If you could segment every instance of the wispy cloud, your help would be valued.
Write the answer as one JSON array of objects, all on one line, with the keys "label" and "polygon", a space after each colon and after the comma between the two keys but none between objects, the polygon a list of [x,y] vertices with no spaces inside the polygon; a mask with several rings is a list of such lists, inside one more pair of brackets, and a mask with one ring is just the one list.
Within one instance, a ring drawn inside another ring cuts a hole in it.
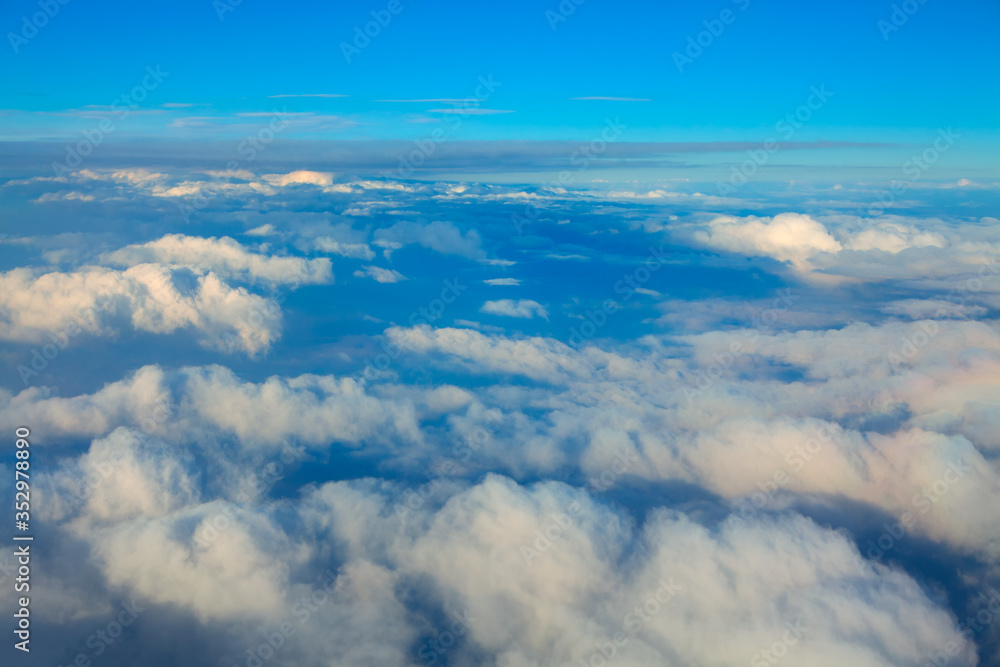
[{"label": "wispy cloud", "polygon": [[432,109],[428,110],[428,113],[462,114],[477,115],[488,115],[514,113],[514,110],[483,109],[479,108],[469,108],[455,107],[457,108],[445,109]]},{"label": "wispy cloud", "polygon": [[419,99],[384,99],[372,100],[376,102],[401,103],[453,103],[457,104],[462,103],[471,103],[480,101],[475,98],[421,98]]},{"label": "wispy cloud", "polygon": [[406,280],[405,276],[395,270],[374,266],[366,266],[354,272],[354,277],[369,277],[380,283],[394,283]]},{"label": "wispy cloud", "polygon": [[631,102],[646,102],[653,101],[649,98],[616,97],[608,96],[588,96],[584,97],[578,97],[570,98],[571,100],[580,101],[608,101]]},{"label": "wispy cloud", "polygon": [[305,94],[277,94],[268,96],[268,99],[289,98],[338,98],[349,97],[349,95],[343,94],[315,93],[309,93]]}]

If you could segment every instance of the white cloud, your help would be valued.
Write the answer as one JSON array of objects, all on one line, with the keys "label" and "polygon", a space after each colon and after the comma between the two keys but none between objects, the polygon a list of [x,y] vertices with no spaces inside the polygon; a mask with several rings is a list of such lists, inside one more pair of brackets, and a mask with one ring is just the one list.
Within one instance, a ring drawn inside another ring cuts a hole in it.
[{"label": "white cloud", "polygon": [[299,170],[285,174],[277,174],[263,175],[261,178],[268,183],[274,186],[285,187],[291,185],[307,184],[321,186],[331,186],[333,183],[333,174],[326,172],[319,172],[303,170]]},{"label": "white cloud", "polygon": [[273,235],[277,232],[274,226],[268,223],[249,230],[243,233],[249,236],[268,236]]},{"label": "white cloud", "polygon": [[537,316],[548,320],[548,313],[544,306],[534,300],[526,299],[515,300],[507,299],[486,301],[480,309],[481,312],[489,314],[512,317],[531,319]]},{"label": "white cloud", "polygon": [[451,222],[435,221],[426,224],[404,221],[395,224],[389,228],[377,230],[375,234],[376,246],[386,242],[398,246],[410,244],[417,244],[440,253],[461,256],[473,259],[484,259],[486,254],[481,247],[481,239],[477,231],[473,229],[463,232]]},{"label": "white cloud", "polygon": [[365,266],[361,269],[355,271],[354,276],[359,277],[369,277],[380,283],[394,283],[406,280],[405,276],[395,270],[374,266]]},{"label": "white cloud", "polygon": [[39,274],[28,269],[16,269],[0,276],[0,336],[9,340],[42,341],[47,333],[68,338],[83,332],[104,336],[114,336],[119,321],[127,321],[134,330],[162,334],[188,329],[198,330],[202,346],[229,351],[232,345],[252,354],[265,350],[281,335],[281,311],[267,299],[227,285],[211,272],[199,275],[186,269],[176,269],[154,264],[138,264],[122,272],[96,267],[85,268],[76,272]]},{"label": "white cloud", "polygon": [[314,240],[314,245],[316,249],[324,252],[329,252],[346,257],[367,260],[373,259],[375,255],[374,251],[365,243],[347,243],[336,240],[330,237],[320,237]]},{"label": "white cloud", "polygon": [[223,277],[280,284],[322,284],[334,281],[329,258],[308,259],[293,257],[281,257],[264,255],[252,252],[230,237],[210,238],[195,237],[178,234],[169,234],[157,240],[138,245],[131,245],[107,255],[106,260],[112,263],[129,266],[153,262],[157,263],[186,266],[202,271],[211,271]]},{"label": "white cloud", "polygon": [[931,246],[941,248],[946,245],[945,239],[939,234],[918,230],[910,226],[892,222],[881,222],[852,236],[845,247],[850,250],[867,250],[876,249],[895,254],[912,247],[924,247]]},{"label": "white cloud", "polygon": [[807,215],[792,213],[784,213],[770,218],[750,218],[742,219],[731,216],[719,216],[710,221],[705,229],[696,231],[693,238],[700,243],[710,247],[751,256],[765,256],[790,263],[799,270],[809,269],[808,259],[821,252],[839,252],[843,247],[828,231],[823,225]]}]

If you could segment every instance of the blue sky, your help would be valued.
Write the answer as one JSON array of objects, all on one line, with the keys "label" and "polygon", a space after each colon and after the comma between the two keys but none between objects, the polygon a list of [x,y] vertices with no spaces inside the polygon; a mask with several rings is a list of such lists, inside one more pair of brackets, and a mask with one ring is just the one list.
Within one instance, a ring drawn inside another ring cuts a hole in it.
[{"label": "blue sky", "polygon": [[[330,138],[391,138],[419,136],[419,124],[398,122],[423,117],[443,103],[379,102],[375,100],[463,98],[473,95],[479,76],[491,75],[503,85],[481,106],[515,112],[471,119],[461,136],[470,139],[582,139],[609,114],[629,117],[632,141],[751,139],[806,101],[811,85],[825,85],[835,96],[802,132],[802,138],[834,140],[918,140],[922,131],[952,124],[976,133],[981,150],[995,147],[998,54],[991,41],[1000,17],[996,3],[984,1],[926,2],[885,40],[877,22],[892,19],[892,3],[851,1],[807,6],[797,2],[582,3],[552,29],[545,12],[559,10],[558,2],[513,2],[500,5],[450,2],[424,3],[400,0],[401,11],[348,63],[339,45],[354,40],[354,26],[363,26],[380,7],[363,3],[283,3],[280,9],[247,1],[218,16],[210,1],[132,4],[68,2],[28,43],[2,50],[4,82],[0,105],[7,110],[50,113],[108,103],[140,82],[145,66],[159,64],[170,76],[141,106],[149,110],[169,103],[198,105],[132,123],[121,134],[173,137],[164,118],[272,110],[276,106],[343,117],[359,124],[322,132]],[[9,133],[66,133],[74,128],[72,116],[44,117],[13,113],[6,124]],[[729,21],[696,59],[679,72],[672,57],[727,10]],[[35,2],[6,3],[0,18],[5,31],[19,32],[22,17],[38,10]],[[576,101],[577,97],[639,98],[650,102]],[[267,98],[293,94],[340,94],[345,98]]]}]

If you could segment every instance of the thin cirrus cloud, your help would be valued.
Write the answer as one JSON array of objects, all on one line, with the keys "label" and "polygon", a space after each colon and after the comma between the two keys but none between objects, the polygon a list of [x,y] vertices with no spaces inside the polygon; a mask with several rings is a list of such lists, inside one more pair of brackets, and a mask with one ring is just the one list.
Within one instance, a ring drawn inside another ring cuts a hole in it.
[{"label": "thin cirrus cloud", "polygon": [[455,107],[457,108],[443,109],[428,109],[428,113],[458,114],[467,115],[489,115],[515,113],[515,110],[486,109],[484,108],[475,108]]},{"label": "thin cirrus cloud", "polygon": [[649,98],[618,97],[612,96],[586,96],[584,97],[575,97],[569,99],[576,101],[607,101],[630,102],[646,102],[653,101]]},{"label": "thin cirrus cloud", "polygon": [[407,279],[401,273],[395,270],[370,265],[356,271],[355,270],[354,277],[369,277],[380,283],[394,283],[402,281]]},{"label": "thin cirrus cloud", "polygon": [[377,102],[396,103],[441,103],[464,104],[478,103],[482,100],[475,98],[419,98],[415,99],[378,99],[373,101]]},{"label": "thin cirrus cloud", "polygon": [[349,95],[343,94],[315,93],[307,93],[303,94],[283,94],[269,95],[267,99],[292,98],[338,98],[349,97]]}]

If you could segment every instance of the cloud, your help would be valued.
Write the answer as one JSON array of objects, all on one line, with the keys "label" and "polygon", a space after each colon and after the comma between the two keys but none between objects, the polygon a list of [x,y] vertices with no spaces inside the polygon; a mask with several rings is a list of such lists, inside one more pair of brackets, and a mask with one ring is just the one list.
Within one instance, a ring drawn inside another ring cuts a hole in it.
[{"label": "cloud", "polygon": [[277,232],[274,226],[268,223],[268,224],[261,225],[244,232],[245,235],[252,236],[268,236],[273,235]]},{"label": "cloud", "polygon": [[548,320],[548,313],[544,306],[533,300],[527,299],[514,300],[508,299],[501,299],[503,300],[486,301],[480,309],[480,312],[496,315],[521,318],[531,319],[537,316]]},{"label": "cloud", "polygon": [[783,213],[770,218],[752,218],[743,219],[727,216],[716,217],[707,223],[707,228],[694,232],[694,240],[712,248],[753,256],[764,256],[791,263],[796,269],[807,270],[810,266],[807,260],[820,252],[839,252],[843,247],[828,231],[823,225],[807,215],[792,213]]},{"label": "cloud", "polygon": [[321,186],[331,186],[333,183],[333,173],[319,172],[303,170],[299,170],[285,174],[273,174],[261,176],[263,180],[274,186],[285,187],[290,185],[307,184]]},{"label": "cloud", "polygon": [[347,97],[350,95],[342,94],[316,93],[308,93],[304,94],[283,94],[269,95],[268,99],[287,98],[338,98]]},{"label": "cloud", "polygon": [[618,97],[595,96],[589,97],[578,97],[570,98],[571,100],[580,101],[607,101],[630,102],[648,102],[653,100],[646,98]]},{"label": "cloud", "polygon": [[336,240],[330,237],[320,237],[315,239],[314,246],[317,250],[334,253],[346,257],[367,260],[373,259],[375,255],[374,251],[365,243],[347,243]]},{"label": "cloud", "polygon": [[479,108],[475,108],[455,107],[457,108],[433,109],[427,110],[427,113],[458,114],[461,115],[490,115],[514,113],[514,110],[506,110]]},{"label": "cloud", "polygon": [[361,269],[354,272],[355,277],[369,277],[380,283],[394,283],[406,280],[405,276],[395,270],[374,266],[365,266]]},{"label": "cloud", "polygon": [[277,284],[321,284],[333,282],[331,263],[327,257],[309,260],[301,258],[268,256],[251,252],[231,237],[213,238],[192,237],[181,234],[169,234],[157,240],[138,245],[132,245],[106,255],[106,261],[116,264],[130,266],[153,262],[163,264],[185,266],[201,271],[211,271],[226,278]]},{"label": "cloud", "polygon": [[46,193],[36,199],[32,200],[32,203],[39,204],[64,201],[94,201],[95,197],[80,192],[72,191],[60,191],[55,193]]},{"label": "cloud", "polygon": [[946,245],[945,239],[939,234],[919,231],[910,226],[892,222],[881,222],[870,228],[859,232],[852,237],[845,247],[849,250],[868,250],[875,249],[894,254],[911,247],[924,247],[931,246],[940,248]]},{"label": "cloud", "polygon": [[382,399],[366,392],[363,382],[349,378],[309,375],[287,378],[275,376],[259,382],[244,382],[230,369],[218,365],[170,370],[155,365],[142,367],[128,377],[107,384],[94,393],[65,398],[53,396],[37,388],[28,388],[13,396],[0,391],[0,399],[9,409],[0,414],[0,424],[31,418],[38,434],[53,438],[96,438],[105,436],[120,428],[128,426],[177,445],[199,441],[192,433],[211,434],[204,439],[211,446],[234,440],[239,446],[228,454],[250,456],[257,452],[274,453],[290,440],[314,450],[327,448],[334,444],[384,446],[397,442],[418,445],[422,442],[416,405],[405,397]]},{"label": "cloud", "polygon": [[464,232],[452,223],[443,221],[434,221],[426,224],[404,221],[375,232],[375,244],[378,245],[382,242],[405,245],[417,244],[442,254],[462,256],[471,259],[485,259],[485,254],[481,246],[481,237],[474,228]]},{"label": "cloud", "polygon": [[[525,486],[492,473],[475,484],[441,483],[420,495],[404,485],[371,479],[322,483],[289,500],[231,501],[192,491],[204,484],[195,463],[173,448],[158,448],[153,441],[120,431],[93,444],[88,455],[99,459],[114,449],[125,457],[123,464],[73,516],[52,522],[55,533],[85,544],[81,558],[110,584],[146,608],[169,608],[209,627],[232,626],[237,656],[246,656],[285,621],[299,634],[281,654],[298,665],[333,659],[375,659],[398,666],[444,654],[457,665],[487,658],[497,664],[575,664],[612,649],[622,666],[659,662],[735,664],[760,658],[762,650],[783,641],[789,658],[812,665],[923,665],[927,656],[954,642],[954,664],[975,665],[974,650],[952,619],[913,579],[898,570],[866,562],[844,535],[795,514],[746,520],[735,515],[702,522],[683,512],[657,509],[638,522],[618,506],[556,481]],[[76,566],[61,552],[52,555],[50,577],[68,580]],[[69,480],[43,473],[41,484],[62,495]],[[112,498],[128,514],[105,514],[105,498]],[[150,494],[163,494],[158,502],[147,503]]]},{"label": "cloud", "polygon": [[122,272],[93,266],[71,273],[38,273],[28,269],[15,269],[0,276],[0,336],[10,341],[43,341],[48,333],[64,339],[82,332],[102,336],[114,336],[121,325],[126,325],[137,331],[165,334],[190,328],[198,332],[200,345],[214,349],[233,351],[234,347],[252,354],[264,351],[281,335],[281,311],[269,300],[229,286],[214,273],[197,274],[187,269],[151,264],[138,264]]},{"label": "cloud", "polygon": [[378,102],[407,103],[419,102],[424,103],[432,102],[449,103],[458,103],[473,104],[478,103],[482,100],[474,97],[469,98],[431,98],[409,99],[384,99],[372,100]]},{"label": "cloud", "polygon": [[[773,484],[775,492],[850,498],[899,516],[907,512],[918,519],[910,530],[1000,563],[1000,543],[986,527],[1000,518],[993,506],[1000,506],[996,471],[985,455],[997,450],[1000,443],[990,432],[993,422],[976,401],[1000,401],[1000,397],[982,392],[982,383],[1000,367],[1000,339],[980,323],[890,323],[878,328],[859,324],[835,331],[772,333],[733,331],[681,337],[691,348],[689,362],[668,350],[665,354],[608,352],[589,345],[577,350],[551,339],[488,335],[466,329],[390,328],[385,335],[402,349],[453,362],[444,367],[473,373],[521,376],[562,388],[560,393],[545,392],[545,406],[552,400],[563,406],[544,428],[536,423],[504,438],[509,448],[501,465],[548,475],[559,465],[574,461],[589,475],[600,471],[621,447],[640,456],[644,464],[633,467],[631,474],[666,479],[683,479],[734,501],[760,490],[760,484]],[[629,425],[633,440],[615,444],[602,433],[611,424]],[[761,368],[795,368],[804,380],[779,383]],[[917,331],[936,331],[932,348],[906,347]],[[523,396],[525,411],[541,408],[530,393]],[[958,360],[977,349],[975,369]],[[780,415],[762,417],[774,403],[784,406]],[[807,457],[800,448],[816,447]],[[754,371],[756,380],[742,379]],[[774,486],[774,475],[785,476]]]},{"label": "cloud", "polygon": [[[88,355],[88,335],[123,336],[125,355],[110,365],[60,363],[23,390],[13,372],[0,392],[0,429],[25,425],[53,457],[31,474],[42,538],[61,547],[45,554],[37,596],[39,633],[63,639],[38,645],[39,658],[56,665],[114,617],[124,597],[150,609],[150,627],[115,644],[109,660],[126,664],[244,664],[286,621],[296,632],[266,664],[494,664],[498,665],[661,664],[759,664],[776,644],[789,664],[924,665],[946,650],[952,666],[994,662],[998,625],[961,636],[962,621],[982,608],[975,594],[1000,586],[1000,374],[998,222],[975,214],[985,193],[965,185],[962,208],[935,215],[943,188],[914,191],[909,214],[861,218],[828,188],[801,184],[777,197],[766,183],[740,201],[694,195],[703,184],[666,180],[641,188],[589,184],[574,192],[482,182],[401,181],[364,176],[338,182],[333,172],[366,157],[331,143],[321,160],[292,159],[276,141],[260,170],[206,171],[225,163],[202,151],[176,169],[98,169],[6,182],[3,196],[21,204],[49,193],[77,192],[94,199],[33,207],[47,234],[7,239],[13,262],[55,262],[62,268],[22,267],[0,274],[0,333],[24,344],[5,353],[11,367],[86,331],[68,354]],[[283,285],[330,254],[366,277],[400,278],[372,260],[401,250],[414,303],[357,310],[371,284],[325,288],[323,299],[293,298],[296,338],[283,347],[278,305],[252,293],[256,284]],[[491,170],[522,160],[549,167],[573,152],[554,144],[439,147],[452,163],[474,169],[481,151],[497,151]],[[176,205],[197,192],[211,199],[196,220],[216,237],[173,235],[150,241],[143,231],[177,220]],[[507,332],[514,320],[489,319],[480,309],[538,317],[544,304],[560,304],[566,319],[545,336]],[[440,274],[454,269],[473,292],[435,320]],[[216,366],[218,355],[185,349],[189,337],[209,348],[272,350],[268,357]],[[569,266],[546,255],[587,257],[591,281],[551,280]],[[616,160],[658,159],[672,147],[608,147]],[[637,268],[658,244],[671,260],[646,281]],[[525,234],[511,233],[510,216],[531,206],[538,215]],[[518,285],[518,299],[488,301],[478,288]],[[85,264],[127,244],[120,270]],[[515,257],[523,277],[503,277],[493,253]],[[330,327],[333,304],[357,318],[359,328]],[[870,201],[871,188],[845,182],[837,196]],[[423,306],[434,325],[392,326]],[[12,493],[12,465],[0,462],[0,496]],[[459,617],[468,621],[443,653],[436,652]],[[666,602],[654,597],[671,577],[682,588]],[[400,146],[365,143],[367,148],[399,156]],[[648,620],[627,615],[650,604]],[[125,331],[160,334],[128,341]],[[0,555],[0,585],[11,575]]]},{"label": "cloud", "polygon": [[586,363],[567,345],[550,339],[493,337],[466,329],[445,328],[433,329],[425,325],[410,328],[392,327],[384,332],[391,342],[405,349],[424,354],[443,354],[464,360],[466,369],[475,372],[496,372],[523,375],[533,379],[554,381],[565,377],[566,373],[581,374],[587,371]]}]

